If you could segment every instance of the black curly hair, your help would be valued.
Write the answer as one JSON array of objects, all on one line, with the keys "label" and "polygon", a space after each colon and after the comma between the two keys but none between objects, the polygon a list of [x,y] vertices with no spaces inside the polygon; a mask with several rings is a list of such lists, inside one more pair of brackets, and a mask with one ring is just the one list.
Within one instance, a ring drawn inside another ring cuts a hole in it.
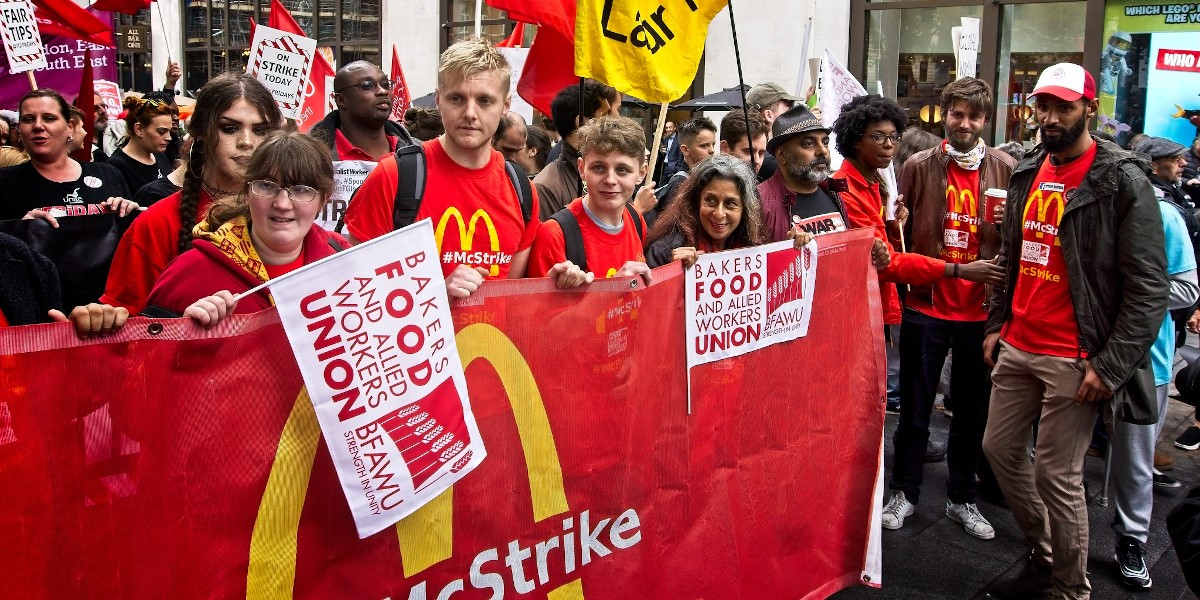
[{"label": "black curly hair", "polygon": [[902,134],[906,127],[908,118],[904,110],[893,100],[874,94],[855,97],[842,107],[840,114],[832,127],[836,138],[836,148],[843,157],[855,157],[855,148],[864,135],[868,126],[881,121],[890,121],[894,124],[897,134]]}]

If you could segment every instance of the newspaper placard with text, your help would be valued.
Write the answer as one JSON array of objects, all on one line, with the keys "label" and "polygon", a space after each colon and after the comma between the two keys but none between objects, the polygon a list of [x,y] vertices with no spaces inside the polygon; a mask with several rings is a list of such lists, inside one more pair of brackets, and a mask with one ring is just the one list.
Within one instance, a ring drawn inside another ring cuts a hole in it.
[{"label": "newspaper placard with text", "polygon": [[29,0],[0,2],[0,33],[11,73],[18,73],[47,68],[46,55],[35,16],[35,8]]},{"label": "newspaper placard with text", "polygon": [[265,85],[276,100],[285,118],[300,119],[302,106],[306,97],[305,92],[309,82],[309,76],[316,54],[316,40],[258,24],[255,28],[246,68],[246,72]]},{"label": "newspaper placard with text", "polygon": [[270,287],[361,539],[373,534],[414,512],[477,467],[487,455],[470,406],[432,226],[427,219],[293,272]]},{"label": "newspaper placard with text", "polygon": [[812,310],[818,261],[816,240],[797,251],[789,241],[723,252],[700,255],[694,265],[686,271],[685,301],[687,368],[744,354],[766,346],[807,336]]},{"label": "newspaper placard with text", "polygon": [[333,192],[321,211],[316,217],[315,222],[327,230],[333,231],[346,212],[349,203],[352,197],[378,163],[374,161],[352,160],[333,161],[334,175],[334,185]]}]

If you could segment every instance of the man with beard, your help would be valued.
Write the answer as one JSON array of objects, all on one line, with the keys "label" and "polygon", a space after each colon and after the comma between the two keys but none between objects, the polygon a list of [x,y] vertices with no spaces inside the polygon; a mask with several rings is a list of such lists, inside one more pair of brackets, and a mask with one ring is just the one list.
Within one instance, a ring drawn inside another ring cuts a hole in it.
[{"label": "man with beard", "polygon": [[[992,390],[983,447],[1013,514],[1033,549],[1020,575],[989,590],[991,598],[1091,598],[1087,572],[1089,525],[1081,471],[1100,402],[1111,402],[1115,419],[1131,425],[1155,424],[1159,410],[1148,353],[1166,313],[1169,296],[1162,217],[1142,159],[1088,133],[1087,124],[1097,111],[1095,79],[1077,64],[1059,63],[1043,71],[1032,93],[1043,143],[1018,165],[1011,178],[997,264],[1006,271],[1004,280],[992,289],[983,352],[992,369]],[[1036,465],[1029,461],[1030,424],[1037,422]],[[1125,562],[1130,549],[1118,542],[1118,562]]]},{"label": "man with beard", "polygon": [[398,144],[406,146],[415,143],[402,126],[387,119],[391,113],[391,83],[378,66],[366,61],[354,61],[336,71],[334,82],[334,99],[338,107],[312,128],[310,134],[329,145],[334,162],[345,160],[378,161],[396,150]]},{"label": "man with beard", "polygon": [[887,266],[880,271],[880,291],[885,325],[900,325],[901,309],[896,283],[915,285],[929,285],[943,278],[961,278],[976,282],[998,282],[1002,274],[989,260],[977,260],[964,264],[950,263],[938,258],[915,253],[898,251],[894,242],[889,238],[883,217],[885,208],[883,199],[888,195],[880,170],[889,167],[907,122],[905,111],[892,100],[874,94],[856,97],[844,106],[834,125],[837,147],[845,159],[840,169],[831,177],[843,181],[846,188],[842,194],[848,227],[872,227],[879,244],[883,244],[890,256]]},{"label": "man with beard", "polygon": [[[956,399],[947,448],[949,474],[945,515],[979,539],[992,539],[996,532],[976,507],[976,473],[982,458],[981,444],[987,413],[989,387],[981,348],[986,320],[984,284],[963,279],[951,278],[911,287],[906,297],[900,332],[900,416],[894,439],[895,449],[891,484],[892,496],[882,516],[882,527],[897,530],[914,511],[919,496],[932,407],[947,353],[953,351],[949,395]],[[984,189],[1006,189],[1015,161],[1005,153],[988,147],[981,138],[993,108],[991,87],[983,80],[967,77],[946,85],[940,100],[947,138],[935,147],[913,154],[903,165],[898,186],[910,209],[905,236],[913,253],[934,257],[956,266],[994,257],[1001,241],[992,215],[985,214]]]},{"label": "man with beard", "polygon": [[766,144],[767,150],[777,157],[779,168],[772,176],[758,186],[767,241],[774,242],[786,240],[791,229],[797,227],[815,235],[847,230],[845,212],[839,192],[845,189],[843,182],[829,179],[829,131],[805,106],[801,105],[790,109],[777,117],[772,124],[772,138]]}]

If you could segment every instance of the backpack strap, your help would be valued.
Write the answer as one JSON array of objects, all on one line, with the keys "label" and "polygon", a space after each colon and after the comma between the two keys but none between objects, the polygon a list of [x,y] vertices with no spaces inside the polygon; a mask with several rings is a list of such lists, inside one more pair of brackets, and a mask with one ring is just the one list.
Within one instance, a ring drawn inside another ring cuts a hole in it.
[{"label": "backpack strap", "polygon": [[516,193],[521,207],[523,218],[525,223],[529,222],[532,217],[533,203],[531,185],[527,172],[519,165],[514,162],[506,160],[506,171],[510,181],[513,186]]},{"label": "backpack strap", "polygon": [[395,157],[397,165],[397,186],[393,208],[393,229],[399,229],[413,223],[418,212],[425,189],[426,171],[426,160],[424,155],[423,148],[420,144],[416,144],[401,147],[396,150]]},{"label": "backpack strap", "polygon": [[555,213],[550,218],[559,224],[563,234],[566,259],[570,261],[584,271],[588,271],[587,262],[580,226],[575,216],[568,208],[564,207]]},{"label": "backpack strap", "polygon": [[643,222],[630,202],[625,205],[626,212],[628,213],[632,220],[638,236],[639,241],[644,242]]}]

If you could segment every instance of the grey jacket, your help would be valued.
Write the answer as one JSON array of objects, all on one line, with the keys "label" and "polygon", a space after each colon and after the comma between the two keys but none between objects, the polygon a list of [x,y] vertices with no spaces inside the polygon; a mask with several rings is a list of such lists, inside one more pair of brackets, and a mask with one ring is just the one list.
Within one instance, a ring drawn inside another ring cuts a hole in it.
[{"label": "grey jacket", "polygon": [[[1147,356],[1166,311],[1169,292],[1165,261],[1163,228],[1155,194],[1147,178],[1148,162],[1110,142],[1098,138],[1096,158],[1081,186],[1068,193],[1059,229],[1059,238],[1068,271],[1068,282],[1080,337],[1080,347],[1086,351],[1093,368],[1109,390],[1114,390],[1114,414],[1123,421],[1136,424],[1154,424],[1158,419],[1153,373]],[[1006,284],[993,287],[986,332],[995,334],[1011,317],[1012,293],[1020,262],[1025,205],[1038,170],[1047,153],[1040,145],[1018,165],[1011,178],[998,263],[1007,271]]]}]

